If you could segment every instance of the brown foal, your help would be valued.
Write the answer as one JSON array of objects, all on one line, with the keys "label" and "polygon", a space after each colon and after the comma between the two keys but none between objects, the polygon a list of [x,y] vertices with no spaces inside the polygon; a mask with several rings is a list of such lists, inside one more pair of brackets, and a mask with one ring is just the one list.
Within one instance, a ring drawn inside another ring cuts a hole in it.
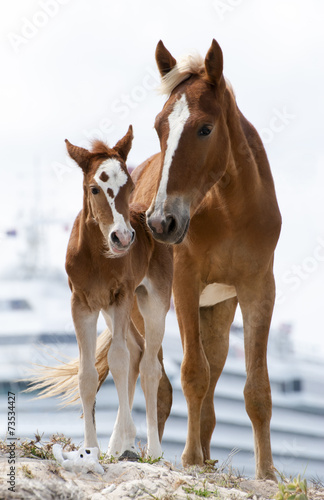
[{"label": "brown foal", "polygon": [[[132,142],[133,134],[131,126],[126,135],[112,149],[100,141],[95,142],[91,151],[72,145],[66,140],[68,153],[83,170],[83,207],[75,221],[69,241],[66,258],[66,268],[72,293],[72,313],[79,349],[79,360],[41,371],[33,381],[32,389],[42,389],[42,397],[62,395],[68,405],[76,400],[78,387],[83,409],[85,430],[84,444],[85,448],[99,448],[96,434],[95,419],[95,402],[96,394],[110,369],[118,392],[119,406],[117,418],[108,448],[107,455],[130,457],[135,453],[135,441],[136,431],[131,414],[136,381],[139,374],[146,401],[147,431],[147,454],[155,458],[160,457],[162,453],[158,430],[157,409],[157,396],[163,365],[158,358],[165,329],[165,317],[170,305],[172,278],[172,250],[165,245],[155,241],[145,223],[145,213],[139,204],[129,205],[129,198],[134,186],[125,164]],[[144,321],[145,339],[141,336],[131,318],[135,295],[138,309]],[[97,322],[100,311],[106,320],[108,329],[97,338]]]}]

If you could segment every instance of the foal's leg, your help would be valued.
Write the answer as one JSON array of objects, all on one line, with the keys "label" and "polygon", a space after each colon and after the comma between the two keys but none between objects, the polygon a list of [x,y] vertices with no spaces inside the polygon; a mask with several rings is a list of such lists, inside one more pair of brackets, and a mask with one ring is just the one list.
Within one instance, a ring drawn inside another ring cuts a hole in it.
[{"label": "foal's leg", "polygon": [[138,331],[131,320],[129,330],[127,338],[127,345],[130,355],[129,379],[128,380],[129,402],[130,408],[132,408],[136,384],[139,374],[139,366],[144,350],[145,343],[144,339]]},{"label": "foal's leg", "polygon": [[251,420],[253,429],[256,466],[256,477],[260,479],[276,479],[274,473],[270,439],[270,422],[272,411],[271,393],[267,365],[267,343],[275,296],[275,287],[272,269],[258,281],[255,280],[250,284],[237,287],[238,297],[243,316],[245,352],[247,376],[244,392],[246,410]]},{"label": "foal's leg", "polygon": [[145,348],[140,365],[141,383],[143,391],[145,395],[146,405],[147,433],[148,440],[147,447],[147,454],[153,458],[159,458],[162,454],[162,449],[160,443],[158,428],[157,409],[157,400],[159,383],[162,375],[162,370],[158,355],[163,340],[165,325],[165,318],[169,305],[168,301],[169,297],[165,301],[158,293],[151,281],[147,280],[147,284],[148,288],[141,287],[137,292],[138,305],[143,316],[145,325]]},{"label": "foal's leg", "polygon": [[174,300],[179,326],[184,354],[181,369],[181,376],[182,388],[187,402],[188,412],[188,431],[186,443],[184,451],[182,455],[182,462],[184,466],[191,465],[203,465],[203,454],[201,445],[200,430],[201,426],[200,424],[202,405],[209,386],[210,376],[209,365],[203,347],[200,335],[199,326],[199,282],[197,274],[193,274],[194,269],[191,265],[185,271],[179,272],[177,265],[175,269],[173,288]]},{"label": "foal's leg", "polygon": [[200,329],[203,346],[210,368],[210,380],[209,387],[202,406],[200,428],[200,435],[203,454],[205,461],[210,459],[210,443],[216,422],[214,407],[214,395],[215,387],[224,367],[228,352],[229,342],[229,333],[230,327],[233,321],[238,299],[234,298],[222,302],[213,306],[200,308]]},{"label": "foal's leg", "polygon": [[127,345],[126,339],[129,326],[129,317],[131,308],[129,303],[130,301],[125,298],[123,305],[115,306],[112,314],[113,320],[113,336],[110,348],[108,354],[108,364],[117,390],[119,402],[119,408],[112,436],[111,436],[107,452],[108,456],[119,456],[126,451],[130,451],[135,452],[135,445],[136,429],[132,419],[129,400],[129,390],[130,354]]},{"label": "foal's leg", "polygon": [[72,310],[72,315],[76,333],[79,349],[79,393],[83,409],[85,430],[84,447],[99,447],[96,434],[95,419],[95,400],[98,384],[98,374],[95,365],[95,360],[97,332],[97,322],[99,311],[91,312],[83,305],[76,294],[73,294],[71,302]]},{"label": "foal's leg", "polygon": [[163,435],[166,420],[170,415],[172,404],[172,386],[167,376],[164,368],[163,357],[163,350],[161,346],[158,354],[158,358],[160,362],[162,370],[162,375],[159,383],[158,392],[157,413],[158,417],[158,425],[159,439],[161,443]]},{"label": "foal's leg", "polygon": [[[159,439],[161,443],[164,430],[165,423],[171,411],[172,401],[172,387],[170,382],[167,376],[164,368],[163,357],[163,351],[161,346],[158,355],[162,370],[162,375],[159,383],[158,394],[157,410],[158,416],[158,421]],[[144,321],[142,316],[138,308],[137,302],[135,299],[132,314],[132,319],[143,337],[145,337],[145,332]],[[163,270],[161,272],[163,275]]]},{"label": "foal's leg", "polygon": [[[138,331],[131,321],[127,338],[127,347],[130,355],[129,357],[130,361],[129,365],[128,384],[128,399],[130,408],[132,407],[136,385],[136,383],[139,373],[139,364],[144,348],[144,340],[138,332]],[[116,456],[120,455],[123,448],[124,435],[125,433],[123,427],[123,418],[120,412],[120,408],[119,408],[112,435],[110,439],[109,448],[107,454],[109,456]],[[135,447],[130,450],[135,452]],[[111,452],[110,450],[115,450]]]}]

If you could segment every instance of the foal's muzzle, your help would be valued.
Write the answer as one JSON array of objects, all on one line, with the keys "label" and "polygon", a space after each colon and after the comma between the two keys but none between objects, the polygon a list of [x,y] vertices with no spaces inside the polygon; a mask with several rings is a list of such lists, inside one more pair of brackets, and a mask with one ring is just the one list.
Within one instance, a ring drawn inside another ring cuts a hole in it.
[{"label": "foal's muzzle", "polygon": [[111,252],[115,254],[116,256],[126,254],[129,249],[133,243],[135,239],[135,231],[132,229],[118,229],[113,230],[109,235],[109,245]]}]

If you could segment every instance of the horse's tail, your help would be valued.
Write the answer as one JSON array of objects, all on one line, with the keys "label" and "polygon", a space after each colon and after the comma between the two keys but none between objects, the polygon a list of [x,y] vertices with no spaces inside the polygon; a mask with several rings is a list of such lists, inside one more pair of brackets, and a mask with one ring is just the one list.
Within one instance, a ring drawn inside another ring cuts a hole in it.
[{"label": "horse's tail", "polygon": [[[40,391],[36,398],[39,399],[58,396],[62,401],[62,405],[65,406],[77,403],[79,398],[78,383],[79,360],[78,358],[68,362],[63,362],[59,365],[54,367],[43,366],[41,364],[34,372],[34,376],[30,379],[25,379],[29,382],[29,386],[26,392],[36,391]],[[112,334],[108,328],[101,333],[97,339],[96,356],[96,361],[95,366],[97,370],[99,378],[97,392],[109,373],[108,358],[108,352],[112,338]]]}]

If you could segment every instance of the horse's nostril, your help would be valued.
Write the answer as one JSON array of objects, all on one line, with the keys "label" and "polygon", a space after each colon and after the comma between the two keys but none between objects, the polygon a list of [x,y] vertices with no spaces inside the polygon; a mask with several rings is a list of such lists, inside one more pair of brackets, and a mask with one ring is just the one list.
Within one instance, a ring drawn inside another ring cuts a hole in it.
[{"label": "horse's nostril", "polygon": [[131,236],[131,243],[133,243],[135,238],[135,231],[132,231]]},{"label": "horse's nostril", "polygon": [[176,229],[177,226],[175,218],[172,216],[167,216],[166,218],[165,229],[166,227],[166,232],[169,234],[173,233]]}]

